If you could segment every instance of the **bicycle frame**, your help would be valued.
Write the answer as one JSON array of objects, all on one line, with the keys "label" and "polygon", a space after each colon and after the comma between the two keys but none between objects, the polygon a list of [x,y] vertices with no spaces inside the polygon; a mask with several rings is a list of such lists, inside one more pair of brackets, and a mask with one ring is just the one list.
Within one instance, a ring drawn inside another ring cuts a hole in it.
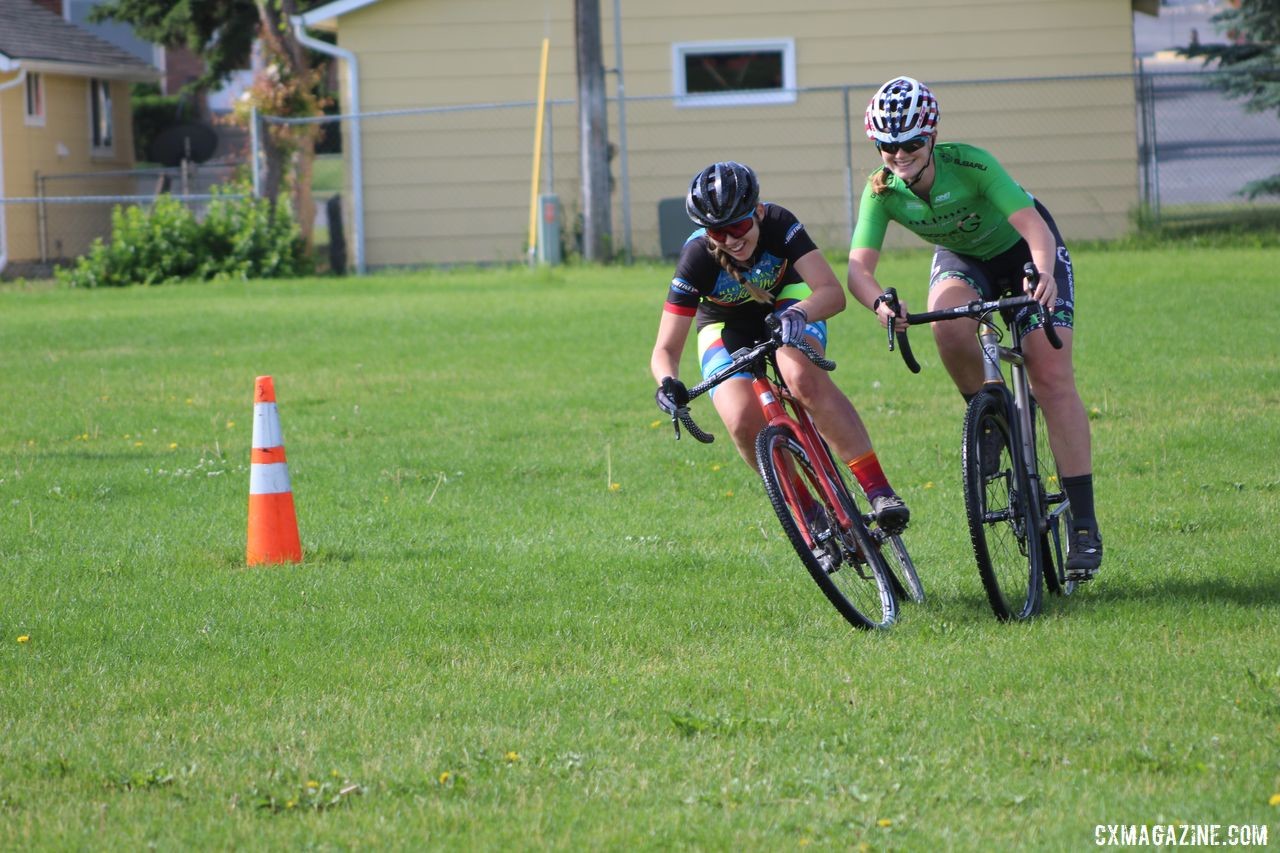
[{"label": "bicycle frame", "polygon": [[[768,426],[786,425],[799,440],[806,456],[819,476],[819,485],[836,509],[837,519],[842,528],[847,528],[853,523],[845,501],[841,497],[842,484],[829,451],[823,442],[812,417],[802,403],[793,396],[779,377],[777,383],[769,378],[762,363],[757,362],[753,369],[752,386]],[[776,359],[771,355],[768,360],[777,374]],[[789,482],[782,486],[789,491],[793,488]]]}]

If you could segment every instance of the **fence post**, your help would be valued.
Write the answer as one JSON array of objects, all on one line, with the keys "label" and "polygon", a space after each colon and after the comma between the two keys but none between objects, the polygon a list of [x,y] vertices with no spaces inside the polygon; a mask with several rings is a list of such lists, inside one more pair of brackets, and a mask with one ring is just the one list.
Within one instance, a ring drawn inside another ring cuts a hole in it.
[{"label": "fence post", "polygon": [[38,200],[37,206],[38,234],[39,249],[41,262],[43,264],[48,262],[47,249],[47,221],[46,206],[44,201],[45,195],[45,179],[38,170],[34,173]]},{"label": "fence post", "polygon": [[252,179],[253,194],[255,198],[262,198],[259,164],[261,154],[260,147],[260,117],[256,106],[252,106],[251,110],[250,123],[250,139],[251,143],[250,158],[250,164]]},{"label": "fence post", "polygon": [[845,184],[848,231],[846,239],[851,240],[855,223],[854,215],[852,141],[850,125],[851,120],[850,109],[850,87],[846,85],[843,89],[843,105],[846,165]]}]

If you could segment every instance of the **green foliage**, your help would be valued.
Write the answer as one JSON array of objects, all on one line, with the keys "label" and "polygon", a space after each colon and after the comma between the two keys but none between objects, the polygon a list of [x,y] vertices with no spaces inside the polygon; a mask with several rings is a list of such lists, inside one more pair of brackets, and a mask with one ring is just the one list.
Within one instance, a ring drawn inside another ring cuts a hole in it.
[{"label": "green foliage", "polygon": [[235,195],[224,193],[212,201],[201,218],[172,196],[161,195],[150,209],[134,206],[114,209],[111,241],[95,240],[88,253],[72,266],[55,272],[59,281],[70,286],[87,288],[158,284],[187,280],[270,278],[291,277],[311,270],[302,247],[297,225],[285,207],[245,194]]},{"label": "green foliage", "polygon": [[194,118],[190,99],[179,95],[161,95],[156,84],[140,83],[133,86],[131,102],[133,115],[134,149],[136,160],[148,161],[150,145],[155,136],[168,127]]}]

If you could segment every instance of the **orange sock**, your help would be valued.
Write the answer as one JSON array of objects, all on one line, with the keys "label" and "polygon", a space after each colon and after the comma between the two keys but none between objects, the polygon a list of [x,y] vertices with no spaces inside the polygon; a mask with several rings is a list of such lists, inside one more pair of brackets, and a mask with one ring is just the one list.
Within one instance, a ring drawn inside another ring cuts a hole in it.
[{"label": "orange sock", "polygon": [[894,493],[873,450],[868,452],[848,462],[848,467],[858,481],[869,500],[873,499],[883,494]]}]

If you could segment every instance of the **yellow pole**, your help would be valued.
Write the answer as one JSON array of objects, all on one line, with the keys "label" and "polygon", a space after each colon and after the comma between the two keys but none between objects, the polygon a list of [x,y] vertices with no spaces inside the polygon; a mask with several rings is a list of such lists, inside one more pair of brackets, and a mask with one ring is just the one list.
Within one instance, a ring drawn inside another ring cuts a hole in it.
[{"label": "yellow pole", "polygon": [[546,90],[549,44],[549,38],[544,38],[542,44],[539,87],[536,116],[536,124],[532,173],[528,239],[530,258],[532,262],[535,254],[539,175],[541,161]]}]

